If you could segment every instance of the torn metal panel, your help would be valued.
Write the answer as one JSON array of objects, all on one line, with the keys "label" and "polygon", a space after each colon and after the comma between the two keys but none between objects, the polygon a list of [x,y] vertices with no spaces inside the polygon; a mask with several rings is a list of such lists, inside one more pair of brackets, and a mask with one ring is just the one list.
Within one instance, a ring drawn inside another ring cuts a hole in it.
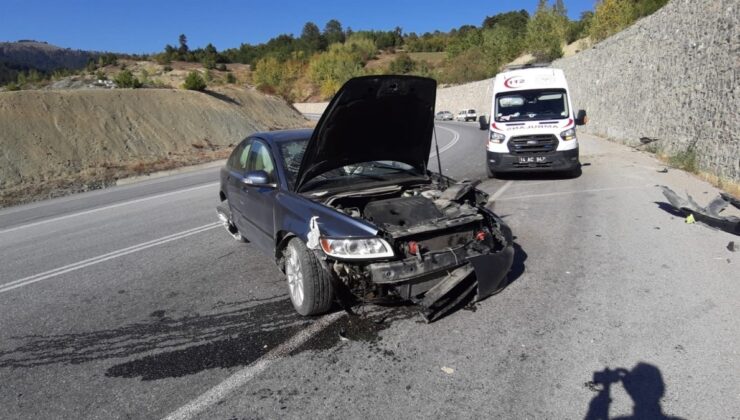
[{"label": "torn metal panel", "polygon": [[705,207],[699,206],[687,193],[687,198],[683,198],[666,186],[661,186],[664,195],[668,200],[672,206],[687,216],[692,216],[695,221],[703,224],[709,227],[737,235],[740,235],[740,218],[733,216],[724,217],[719,214],[730,204],[738,208],[739,201],[727,194],[721,194]]},{"label": "torn metal panel", "polygon": [[720,195],[724,200],[732,205],[737,208],[740,209],[740,199],[738,199],[732,196],[727,193],[722,192]]},{"label": "torn metal panel", "polygon": [[508,273],[513,263],[514,255],[514,247],[508,246],[501,251],[497,253],[472,257],[467,260],[473,265],[477,282],[477,287],[476,300],[480,300],[492,294],[503,287]]},{"label": "torn metal panel", "polygon": [[472,276],[473,268],[471,264],[466,264],[449,273],[443,280],[429,290],[418,304],[422,307],[421,313],[429,323],[439,318],[448,312],[464,299],[470,295],[475,287],[475,283]]}]

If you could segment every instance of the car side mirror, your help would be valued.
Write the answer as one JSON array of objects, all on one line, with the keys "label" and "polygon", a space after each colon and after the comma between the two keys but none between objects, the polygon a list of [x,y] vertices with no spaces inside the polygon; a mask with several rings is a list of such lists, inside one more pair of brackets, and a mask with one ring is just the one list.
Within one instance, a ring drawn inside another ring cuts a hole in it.
[{"label": "car side mirror", "polygon": [[260,186],[265,186],[269,184],[269,175],[263,170],[258,170],[254,171],[246,172],[242,181],[245,185]]},{"label": "car side mirror", "polygon": [[488,124],[487,120],[486,115],[481,115],[478,120],[479,122],[479,126],[480,130],[484,130],[488,129]]},{"label": "car side mirror", "polygon": [[588,120],[588,118],[587,114],[585,110],[582,109],[577,112],[576,120],[575,118],[575,123],[576,125],[581,126],[587,124]]}]

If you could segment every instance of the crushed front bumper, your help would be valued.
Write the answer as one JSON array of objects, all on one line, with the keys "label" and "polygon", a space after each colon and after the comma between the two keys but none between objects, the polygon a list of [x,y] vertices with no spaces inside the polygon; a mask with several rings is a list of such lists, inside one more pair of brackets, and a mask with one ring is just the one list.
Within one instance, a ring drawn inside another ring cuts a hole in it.
[{"label": "crushed front bumper", "polygon": [[579,155],[579,150],[576,148],[570,150],[556,151],[527,155],[508,153],[500,153],[487,151],[487,164],[490,171],[494,173],[515,172],[546,171],[572,171],[580,168]]},{"label": "crushed front bumper", "polygon": [[482,253],[467,247],[441,252],[429,253],[422,259],[414,257],[397,261],[373,263],[367,266],[371,281],[376,284],[392,287],[400,297],[410,300],[422,306],[422,313],[428,321],[433,321],[443,315],[472,293],[476,301],[485,298],[505,285],[506,276],[512,265],[514,256],[514,247],[510,244],[496,253]]}]

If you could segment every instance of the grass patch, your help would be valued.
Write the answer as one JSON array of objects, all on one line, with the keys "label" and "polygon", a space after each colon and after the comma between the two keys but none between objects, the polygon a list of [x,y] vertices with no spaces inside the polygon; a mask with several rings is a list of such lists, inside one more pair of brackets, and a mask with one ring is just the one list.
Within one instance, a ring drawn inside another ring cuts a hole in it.
[{"label": "grass patch", "polygon": [[669,156],[668,161],[672,167],[681,169],[691,173],[698,173],[697,158],[696,152],[691,148],[686,149],[688,150],[678,152]]}]

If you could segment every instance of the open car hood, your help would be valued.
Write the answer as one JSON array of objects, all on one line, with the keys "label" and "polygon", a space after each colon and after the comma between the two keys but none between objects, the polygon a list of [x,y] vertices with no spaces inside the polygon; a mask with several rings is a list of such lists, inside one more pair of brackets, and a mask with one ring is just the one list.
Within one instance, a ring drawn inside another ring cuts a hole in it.
[{"label": "open car hood", "polygon": [[408,164],[425,174],[430,151],[433,130],[436,81],[432,79],[412,76],[365,76],[351,79],[338,91],[321,117],[308,143],[296,178],[295,189],[301,192],[303,186],[314,177],[331,170],[356,163],[381,160],[396,161]]}]

